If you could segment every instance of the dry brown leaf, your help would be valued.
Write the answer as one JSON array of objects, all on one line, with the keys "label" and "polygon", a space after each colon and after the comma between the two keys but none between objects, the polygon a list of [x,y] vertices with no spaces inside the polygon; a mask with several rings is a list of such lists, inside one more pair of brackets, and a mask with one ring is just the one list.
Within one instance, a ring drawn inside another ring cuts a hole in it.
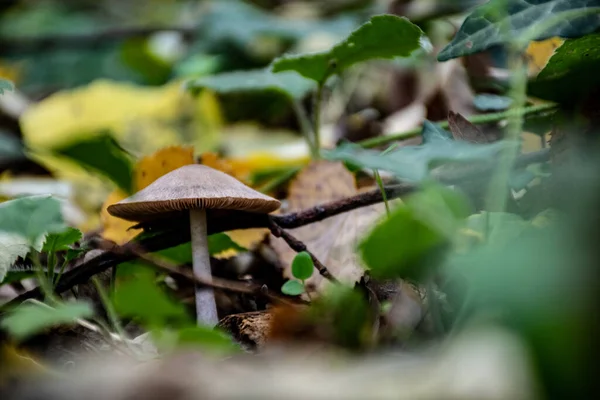
[{"label": "dry brown leaf", "polygon": [[[356,251],[357,243],[368,231],[374,222],[385,213],[385,205],[381,204],[365,207],[298,228],[289,230],[290,234],[305,243],[308,248],[328,269],[337,279],[348,284],[355,284],[363,275],[364,271]],[[358,193],[354,176],[340,162],[317,161],[310,164],[298,174],[290,186],[288,199],[289,207],[288,211],[293,212],[352,196]],[[285,270],[284,277],[291,278],[291,263],[296,254],[282,239],[272,237],[271,242]],[[310,287],[314,287],[314,291],[320,293],[326,287],[327,281],[316,271],[307,283]]]}]

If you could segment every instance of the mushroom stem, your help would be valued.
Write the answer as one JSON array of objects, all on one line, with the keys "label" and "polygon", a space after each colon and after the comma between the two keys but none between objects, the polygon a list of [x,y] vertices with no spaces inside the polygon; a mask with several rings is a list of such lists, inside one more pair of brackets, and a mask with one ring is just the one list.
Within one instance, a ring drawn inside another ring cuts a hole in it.
[{"label": "mushroom stem", "polygon": [[[193,257],[193,271],[195,275],[202,279],[210,281],[212,278],[207,238],[206,209],[190,209],[191,244]],[[214,293],[213,289],[209,287],[195,287],[197,323],[202,325],[215,326],[218,322],[218,318]]]}]

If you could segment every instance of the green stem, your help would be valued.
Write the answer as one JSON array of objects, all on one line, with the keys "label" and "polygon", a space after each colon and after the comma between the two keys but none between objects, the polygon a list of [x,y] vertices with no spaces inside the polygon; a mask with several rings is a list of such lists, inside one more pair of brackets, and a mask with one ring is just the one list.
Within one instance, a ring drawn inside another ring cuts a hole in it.
[{"label": "green stem", "polygon": [[320,140],[321,111],[322,103],[322,98],[324,86],[324,83],[319,83],[317,90],[315,93],[314,100],[313,115],[314,113],[314,124],[313,129],[314,137],[313,139],[316,150],[316,155],[312,155],[316,159],[320,159],[320,149],[321,145]]},{"label": "green stem", "polygon": [[127,338],[119,320],[117,313],[113,306],[112,302],[110,300],[106,291],[96,276],[92,277],[92,281],[96,289],[106,311],[110,322],[115,332],[120,336],[123,341],[127,341]]},{"label": "green stem", "polygon": [[48,280],[48,276],[44,273],[43,268],[39,260],[40,253],[34,250],[32,250],[31,258],[34,265],[34,267],[39,286],[44,295],[46,300],[53,305],[60,303],[59,302],[54,295],[53,291],[52,286]]},{"label": "green stem", "polygon": [[294,99],[291,103],[292,107],[297,119],[302,133],[306,141],[310,151],[313,158],[318,158],[319,153],[319,149],[316,145],[314,141],[314,134],[311,125],[310,120],[303,106],[298,101]]},{"label": "green stem", "polygon": [[63,274],[67,264],[69,263],[65,260],[62,265],[59,271],[54,278],[52,282],[53,282],[53,287],[55,287],[60,278]]},{"label": "green stem", "polygon": [[382,195],[382,198],[384,202],[387,216],[389,217],[390,214],[390,210],[386,192],[385,189],[384,184],[378,170],[375,169],[374,172],[375,179],[380,190]]},{"label": "green stem", "polygon": [[[486,210],[501,212],[505,210],[509,191],[508,183],[513,163],[520,150],[518,146],[509,146],[502,153],[498,161],[498,165],[490,183],[486,205]],[[518,48],[513,48],[511,54],[509,65],[512,76],[511,79],[511,95],[513,102],[514,110],[522,109],[526,99],[527,72]],[[516,112],[512,112],[508,119],[506,138],[510,141],[517,142],[521,134],[523,123],[522,115]]]},{"label": "green stem", "polygon": [[[476,115],[468,119],[472,124],[481,124],[500,121],[512,117],[520,117],[532,114],[536,114],[545,111],[551,110],[557,108],[556,104],[550,103],[536,105],[525,107],[513,108],[501,112]],[[419,136],[422,130],[422,127],[418,127],[401,133],[377,137],[357,142],[356,144],[366,148],[374,147],[395,141],[408,139]],[[449,125],[447,120],[437,122],[437,125],[444,129],[447,129]]]},{"label": "green stem", "polygon": [[56,255],[54,251],[52,250],[48,253],[47,266],[48,270],[47,274],[49,282],[53,282],[54,280],[54,275],[56,259]]}]

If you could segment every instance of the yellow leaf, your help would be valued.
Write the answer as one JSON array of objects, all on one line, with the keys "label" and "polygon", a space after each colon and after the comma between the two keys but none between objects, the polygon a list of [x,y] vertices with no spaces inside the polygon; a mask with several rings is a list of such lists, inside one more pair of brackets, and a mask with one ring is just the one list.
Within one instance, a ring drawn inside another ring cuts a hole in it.
[{"label": "yellow leaf", "polygon": [[29,155],[34,160],[49,169],[56,178],[72,182],[76,192],[86,193],[79,198],[87,203],[83,209],[90,212],[90,217],[96,213],[110,189],[102,178],[74,163],[54,156],[49,150],[81,137],[108,129],[123,148],[135,156],[140,157],[151,154],[165,147],[177,145],[191,146],[198,152],[214,149],[219,143],[222,116],[216,96],[208,90],[195,97],[183,90],[180,82],[175,81],[160,87],[145,87],[132,84],[101,79],[75,89],[58,92],[27,109],[20,120],[24,143],[32,150]]},{"label": "yellow leaf", "polygon": [[[141,190],[160,177],[180,167],[194,163],[193,149],[190,147],[184,147],[172,146],[160,150],[153,154],[145,157],[139,160],[134,167],[135,191]],[[124,220],[113,216],[108,213],[107,207],[127,197],[123,192],[116,190],[108,196],[103,205],[101,211],[101,219],[103,227],[103,231],[102,235],[107,239],[111,240],[119,244],[125,243],[142,231],[138,230],[128,230],[133,224],[129,221]]]},{"label": "yellow leaf", "polygon": [[11,379],[30,377],[34,374],[42,374],[52,372],[48,368],[38,362],[29,355],[24,352],[20,351],[12,345],[8,344],[2,344],[0,347],[0,387],[4,384],[9,383]]},{"label": "yellow leaf", "polygon": [[[254,229],[248,229],[229,231],[225,233],[230,237],[232,241],[245,248],[250,249],[254,248],[259,243],[264,240],[270,231],[264,228],[256,228]],[[229,249],[212,256],[219,259],[227,259],[233,257],[238,254],[238,251],[233,249]]]},{"label": "yellow leaf", "polygon": [[133,225],[131,221],[124,220],[113,216],[108,213],[107,207],[122,200],[127,197],[122,191],[116,190],[107,197],[103,205],[100,213],[100,217],[103,229],[102,231],[102,235],[105,239],[113,241],[118,244],[124,244],[132,239],[142,231],[140,230],[128,229]]},{"label": "yellow leaf", "polygon": [[532,77],[538,75],[540,71],[544,68],[556,50],[558,48],[564,43],[564,39],[557,37],[553,37],[542,41],[531,41],[526,51],[526,56],[529,74]]},{"label": "yellow leaf", "polygon": [[187,147],[172,146],[160,150],[153,154],[145,157],[139,160],[134,168],[135,190],[138,191],[146,187],[160,177],[170,172],[183,166],[195,163],[193,151],[193,148]]}]

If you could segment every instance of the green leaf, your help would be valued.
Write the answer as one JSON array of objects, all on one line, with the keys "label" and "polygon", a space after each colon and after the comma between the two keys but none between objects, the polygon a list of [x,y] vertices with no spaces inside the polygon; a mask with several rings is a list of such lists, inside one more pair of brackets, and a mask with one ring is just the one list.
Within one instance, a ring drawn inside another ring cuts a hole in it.
[{"label": "green leaf", "polygon": [[79,164],[103,175],[111,180],[127,193],[132,193],[133,171],[133,167],[131,159],[125,151],[119,146],[111,135],[105,131],[77,142],[71,143],[62,147],[53,150],[56,154],[67,157]]},{"label": "green leaf", "polygon": [[[192,263],[192,250],[191,243],[187,242],[180,245],[158,251],[155,254],[165,258],[178,265],[187,264]],[[234,250],[242,252],[248,251],[247,249],[237,244],[225,233],[217,233],[208,236],[209,255],[214,255],[227,250]]]},{"label": "green leaf", "polygon": [[322,84],[330,77],[357,63],[373,59],[391,59],[397,57],[409,57],[413,51],[425,46],[428,42],[420,28],[404,18],[391,15],[379,15],[372,18],[356,30],[347,38],[328,51],[304,55],[290,55],[279,58],[273,61],[273,72],[295,71],[301,75]]},{"label": "green leaf", "polygon": [[210,256],[211,255],[217,254],[227,250],[234,250],[242,252],[248,251],[249,250],[239,245],[235,242],[225,233],[219,233],[217,234],[213,234],[208,236],[208,244]]},{"label": "green leaf", "polygon": [[13,91],[14,89],[14,87],[12,83],[6,79],[0,78],[0,95],[4,94],[5,90],[8,91]]},{"label": "green leaf", "polygon": [[23,145],[21,141],[11,134],[7,132],[0,130],[0,169],[8,165],[13,162],[25,159],[26,157],[23,149]]},{"label": "green leaf", "polygon": [[0,282],[3,282],[14,262],[20,257],[24,258],[30,251],[31,247],[27,239],[20,235],[15,233],[9,233],[0,231]]},{"label": "green leaf", "polygon": [[334,320],[332,328],[334,332],[336,340],[340,345],[351,348],[357,348],[369,340],[369,306],[364,296],[359,292],[350,287],[338,284],[335,284],[328,287],[324,294],[315,301],[313,308],[328,318],[322,318]]},{"label": "green leaf", "polygon": [[93,309],[88,303],[78,302],[60,303],[56,308],[48,307],[33,303],[29,303],[23,304],[13,310],[1,321],[0,325],[7,330],[7,332],[17,340],[23,340],[42,331],[47,328],[63,324],[73,324],[77,318],[87,318],[93,316]]},{"label": "green leaf", "polygon": [[302,251],[297,254],[292,262],[292,273],[294,277],[300,280],[306,280],[312,276],[314,270],[314,266],[313,261],[310,255],[306,251]]},{"label": "green leaf", "polygon": [[600,20],[597,15],[600,10],[598,0],[492,0],[487,3],[476,8],[466,19],[452,41],[438,55],[438,60],[443,61],[483,51],[493,46],[511,43],[516,40],[542,40],[556,36],[571,38],[579,37],[595,31],[600,25]]},{"label": "green leaf", "polygon": [[178,330],[177,341],[177,346],[194,347],[198,347],[209,351],[228,354],[237,352],[241,349],[238,344],[234,342],[230,336],[220,330],[202,326],[194,326],[192,327],[188,327]]},{"label": "green leaf", "polygon": [[[323,150],[323,157],[330,160],[341,161],[367,169],[373,169],[389,171],[399,178],[406,181],[419,182],[429,177],[431,169],[441,164],[459,163],[463,165],[477,161],[482,167],[486,165],[491,166],[500,151],[510,146],[515,146],[519,145],[505,140],[487,144],[477,144],[464,141],[457,141],[449,138],[447,133],[436,125],[426,121],[424,125],[423,136],[423,144],[416,146],[402,146],[395,150],[386,153],[365,149],[355,144],[345,143],[332,150]],[[445,179],[443,173],[447,171],[447,179],[452,179],[451,174],[452,170],[446,168],[446,170],[440,170],[436,175],[441,179]]]},{"label": "green leaf", "polygon": [[291,99],[299,99],[305,96],[314,86],[313,82],[299,76],[291,72],[276,74],[267,69],[261,69],[230,72],[199,78],[191,81],[186,84],[187,89],[196,89],[207,88],[220,93],[252,92],[261,91],[273,91],[284,95]]},{"label": "green leaf", "polygon": [[479,94],[474,98],[473,103],[476,108],[481,111],[487,112],[492,111],[500,111],[505,110],[509,108],[513,101],[510,97],[491,94]]},{"label": "green leaf", "polygon": [[66,229],[61,211],[61,206],[58,200],[51,196],[44,195],[42,196],[30,196],[4,202],[0,204],[0,231],[4,232],[17,234],[27,240],[28,244],[35,247],[39,250],[41,246],[40,240],[48,233],[58,233],[62,232]]},{"label": "green leaf", "polygon": [[304,286],[301,282],[294,280],[288,280],[281,288],[281,292],[287,295],[293,296],[297,296],[305,292],[305,290]]},{"label": "green leaf", "polygon": [[34,278],[36,274],[34,271],[24,271],[16,270],[18,271],[10,270],[5,275],[3,280],[0,280],[0,286],[8,284],[22,281],[26,279]]},{"label": "green leaf", "polygon": [[233,0],[221,0],[210,3],[210,7],[199,25],[202,32],[201,36],[212,42],[232,42],[245,49],[251,48],[253,41],[260,37],[276,37],[291,40],[304,39],[308,34],[323,33],[340,37],[349,33],[357,25],[356,18],[349,16],[342,16],[331,19],[313,21],[281,18],[271,13],[266,12],[248,2]]},{"label": "green leaf", "polygon": [[42,251],[47,252],[53,252],[69,250],[71,245],[82,239],[82,232],[75,228],[69,227],[64,231],[60,233],[52,233],[47,236],[43,246]]},{"label": "green leaf", "polygon": [[468,212],[465,199],[456,192],[446,188],[432,187],[408,197],[403,205],[392,212],[387,219],[375,227],[359,246],[359,253],[375,278],[382,279],[402,277],[406,278],[417,279],[424,275],[437,261],[438,251],[444,244],[449,243],[461,225]]},{"label": "green leaf", "polygon": [[565,104],[571,104],[578,101],[582,101],[592,94],[600,84],[600,76],[597,72],[600,67],[600,32],[576,39],[566,40],[555,52],[548,62],[546,66],[528,86],[528,92],[533,96]]},{"label": "green leaf", "polygon": [[[157,327],[164,326],[171,323],[189,323],[189,317],[183,304],[182,304],[171,299],[157,284],[151,274],[141,274],[135,273],[134,278],[121,282],[115,292],[114,299],[115,308],[119,314],[125,317],[131,317],[148,327]],[[139,264],[137,269],[145,268]]]}]

